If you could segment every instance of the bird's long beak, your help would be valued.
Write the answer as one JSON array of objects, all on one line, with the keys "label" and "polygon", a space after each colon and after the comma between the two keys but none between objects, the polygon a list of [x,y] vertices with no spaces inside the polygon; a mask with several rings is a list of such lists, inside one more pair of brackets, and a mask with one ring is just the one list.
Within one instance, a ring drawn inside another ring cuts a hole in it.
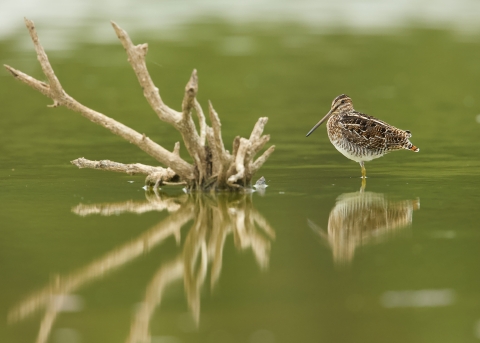
[{"label": "bird's long beak", "polygon": [[332,113],[332,110],[330,110],[314,127],[307,133],[306,137],[308,137],[314,131],[325,121],[329,118]]}]

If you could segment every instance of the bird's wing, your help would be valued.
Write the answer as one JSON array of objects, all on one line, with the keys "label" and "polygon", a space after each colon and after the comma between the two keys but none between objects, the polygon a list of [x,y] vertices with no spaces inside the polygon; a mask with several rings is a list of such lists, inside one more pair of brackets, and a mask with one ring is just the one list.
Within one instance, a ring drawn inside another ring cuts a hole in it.
[{"label": "bird's wing", "polygon": [[342,125],[344,129],[342,132],[345,139],[352,143],[372,150],[376,149],[380,149],[385,151],[389,151],[401,149],[409,142],[408,138],[411,137],[411,133],[397,128],[386,123],[371,116],[357,112],[353,112],[345,116],[340,121],[340,125]]},{"label": "bird's wing", "polygon": [[370,149],[387,149],[388,144],[387,139],[387,132],[391,126],[373,117],[357,112],[352,112],[352,113],[343,117],[339,122],[343,129],[342,132],[344,138],[348,141],[357,145]]}]

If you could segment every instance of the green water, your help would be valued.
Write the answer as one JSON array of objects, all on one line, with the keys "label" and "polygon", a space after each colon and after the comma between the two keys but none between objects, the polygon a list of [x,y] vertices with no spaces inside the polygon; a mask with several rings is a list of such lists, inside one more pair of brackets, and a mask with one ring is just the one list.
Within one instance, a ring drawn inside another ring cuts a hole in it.
[{"label": "green water", "polygon": [[[264,195],[257,193],[240,197],[188,197],[177,188],[164,189],[160,194],[144,194],[143,177],[77,169],[68,163],[77,157],[155,164],[144,152],[64,108],[49,109],[50,100],[17,82],[6,71],[0,73],[1,132],[0,141],[0,274],[1,342],[146,342],[149,336],[153,342],[476,342],[480,337],[480,210],[480,121],[480,36],[461,36],[445,31],[410,29],[391,35],[314,34],[300,27],[247,28],[213,24],[187,26],[181,38],[160,40],[152,33],[134,36],[136,43],[149,42],[148,66],[165,102],[178,110],[192,68],[198,69],[200,81],[199,101],[205,106],[210,98],[221,117],[224,141],[229,149],[235,135],[248,136],[258,116],[270,117],[266,130],[277,150],[260,171],[269,185]],[[157,119],[147,104],[119,44],[82,44],[48,54],[57,74],[67,92],[86,105],[119,120],[170,149],[181,136]],[[367,164],[368,177],[366,191],[360,194],[360,167],[337,152],[329,142],[323,126],[307,139],[304,134],[328,111],[333,98],[343,92],[352,97],[355,108],[413,133],[412,142],[422,150],[418,153],[399,151]],[[18,49],[13,39],[0,42],[0,60],[44,80],[32,49]]]}]

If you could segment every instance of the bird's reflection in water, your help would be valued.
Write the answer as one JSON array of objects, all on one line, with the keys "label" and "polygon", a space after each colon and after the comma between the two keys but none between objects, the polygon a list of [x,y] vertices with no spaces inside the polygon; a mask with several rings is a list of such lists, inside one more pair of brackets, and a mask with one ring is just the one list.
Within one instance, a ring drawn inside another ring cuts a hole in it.
[{"label": "bird's reflection in water", "polygon": [[[149,342],[151,339],[149,327],[150,319],[161,302],[166,288],[176,281],[183,280],[186,298],[194,320],[197,326],[200,319],[200,291],[206,280],[210,268],[210,287],[213,288],[219,279],[222,268],[222,255],[227,236],[233,235],[235,246],[240,250],[251,249],[260,268],[264,269],[268,267],[271,243],[275,236],[275,232],[259,212],[253,207],[252,194],[226,194],[212,196],[185,194],[175,197],[157,193],[146,193],[147,200],[138,202],[130,201],[116,203],[85,205],[81,203],[71,210],[78,215],[83,216],[98,214],[107,216],[125,213],[142,213],[150,211],[167,211],[171,214],[165,219],[136,238],[118,247],[80,268],[62,276],[58,276],[48,285],[26,298],[9,312],[8,319],[10,324],[23,320],[37,311],[45,310],[36,342],[41,343],[47,342],[54,323],[58,315],[66,309],[65,300],[79,298],[73,294],[89,283],[95,281],[150,251],[170,237],[175,237],[179,249],[177,256],[160,266],[146,287],[145,294],[132,319],[130,332],[125,342],[132,343]],[[183,240],[181,236],[181,230],[188,222],[194,222]]]},{"label": "bird's reflection in water", "polygon": [[338,266],[344,266],[350,264],[353,260],[356,248],[364,245],[383,241],[402,229],[408,227],[412,223],[413,211],[420,209],[420,200],[391,201],[385,198],[384,194],[365,191],[364,182],[359,192],[341,194],[336,200],[336,203],[329,215],[327,233],[309,219],[309,225],[332,249],[334,263]]}]

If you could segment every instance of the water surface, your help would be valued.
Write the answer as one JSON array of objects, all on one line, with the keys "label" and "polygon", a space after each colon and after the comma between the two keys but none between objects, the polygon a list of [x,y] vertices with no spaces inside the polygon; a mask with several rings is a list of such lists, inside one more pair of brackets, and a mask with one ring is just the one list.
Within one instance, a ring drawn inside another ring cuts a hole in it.
[{"label": "water surface", "polygon": [[[0,307],[4,319],[0,332],[1,342],[146,342],[210,342],[474,342],[480,338],[479,215],[480,162],[479,157],[480,39],[476,36],[459,36],[449,31],[408,28],[391,35],[316,34],[296,24],[270,27],[199,23],[186,25],[182,39],[162,40],[144,36],[135,39],[149,42],[148,67],[166,103],[179,109],[185,85],[193,68],[198,69],[200,80],[199,101],[204,105],[211,99],[222,120],[223,137],[229,149],[235,135],[248,136],[258,116],[270,117],[266,130],[277,149],[259,173],[269,185],[264,194],[213,197],[187,196],[179,188],[165,188],[159,193],[144,193],[142,177],[75,169],[68,161],[80,157],[155,164],[144,152],[64,108],[48,109],[49,100],[11,78],[6,72],[1,74],[0,199],[2,289]],[[65,50],[52,51],[49,57],[66,91],[81,102],[138,130],[169,149],[181,137],[157,118],[147,104],[119,44],[82,43]],[[307,139],[304,134],[328,111],[333,98],[343,92],[352,97],[355,108],[413,133],[412,142],[422,150],[418,153],[399,151],[367,164],[367,188],[361,191],[360,167],[337,152],[329,142],[323,126]],[[43,80],[33,51],[17,48],[12,39],[0,42],[0,60]]]}]

